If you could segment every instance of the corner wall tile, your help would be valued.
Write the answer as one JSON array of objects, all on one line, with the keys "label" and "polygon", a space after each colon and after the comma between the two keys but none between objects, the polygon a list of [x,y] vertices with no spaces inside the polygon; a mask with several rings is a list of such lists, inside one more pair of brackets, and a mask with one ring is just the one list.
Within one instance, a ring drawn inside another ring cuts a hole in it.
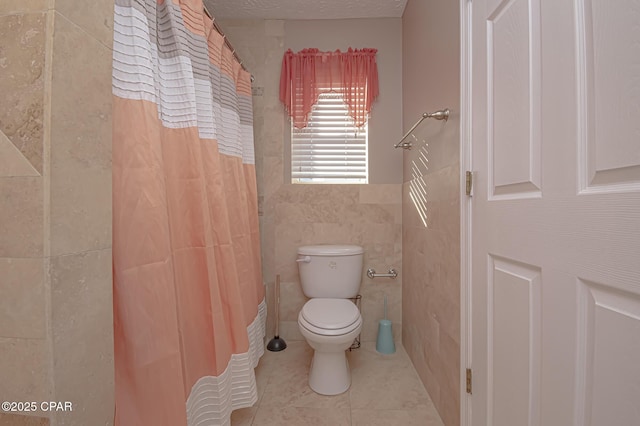
[{"label": "corner wall tile", "polygon": [[41,257],[43,253],[44,224],[43,193],[43,181],[41,177],[13,177],[11,178],[0,178],[0,257]]},{"label": "corner wall tile", "polygon": [[112,271],[111,267],[112,253],[110,249],[51,258],[50,267],[52,294],[53,354],[53,374],[55,386],[55,400],[82,402],[82,409],[71,413],[58,413],[59,424],[79,426],[93,424],[110,425],[113,419],[114,360],[113,355]]},{"label": "corner wall tile", "polygon": [[299,313],[306,302],[308,300],[303,293],[300,284],[297,282],[282,282],[280,288],[281,292],[280,301],[280,317],[282,321],[297,321]]},{"label": "corner wall tile", "polygon": [[112,140],[111,117],[111,70],[112,52],[93,38],[88,38],[86,34],[65,18],[56,13],[56,30],[53,45],[53,65],[51,151],[51,255],[55,256],[110,247],[112,222],[111,205],[111,144]]},{"label": "corner wall tile", "polygon": [[298,323],[296,318],[296,321],[280,321],[280,335],[286,342],[291,341],[305,341],[304,337],[301,333],[299,329]]},{"label": "corner wall tile", "polygon": [[7,338],[28,338],[33,339],[46,337],[45,304],[45,298],[43,260],[39,258],[0,258],[0,300],[0,336]]},{"label": "corner wall tile", "polygon": [[55,0],[55,10],[80,27],[89,34],[107,47],[112,48],[113,36],[114,0],[100,0],[88,2],[80,2],[73,0]]},{"label": "corner wall tile", "polygon": [[0,413],[0,426],[49,426],[50,422],[49,418],[29,416],[25,415],[19,415]]},{"label": "corner wall tile", "polygon": [[265,295],[267,306],[266,332],[265,339],[271,339],[275,334],[275,287],[274,282],[270,282],[266,284]]},{"label": "corner wall tile", "polygon": [[0,91],[4,100],[0,103],[0,129],[39,173],[42,173],[43,157],[43,126],[44,80],[46,19],[43,13],[0,16],[0,39],[3,43],[0,47]]},{"label": "corner wall tile", "polygon": [[5,177],[33,177],[40,176],[40,174],[29,161],[8,138],[4,133],[0,131],[0,178]]},{"label": "corner wall tile", "polygon": [[49,401],[53,396],[49,384],[49,350],[47,341],[43,339],[30,339],[0,338],[0,354],[2,354],[2,361],[0,365],[0,393],[3,401],[24,401],[27,396],[29,401]]},{"label": "corner wall tile", "polygon": [[361,185],[359,189],[359,202],[363,204],[402,204],[402,184],[370,184],[368,185]]},{"label": "corner wall tile", "polygon": [[458,402],[460,395],[459,382],[453,382],[453,389],[446,385],[440,388],[440,397],[438,407],[445,425],[460,425],[460,411]]},{"label": "corner wall tile", "polygon": [[265,199],[268,202],[270,198],[276,194],[283,183],[283,165],[282,158],[276,157],[263,157],[263,188]]},{"label": "corner wall tile", "polygon": [[0,3],[0,15],[10,14],[31,13],[31,12],[44,11],[52,8],[55,0],[31,0],[27,1],[23,0],[2,0]]},{"label": "corner wall tile", "polygon": [[[364,283],[361,287],[360,291],[362,295],[362,314],[364,322],[360,338],[364,341],[375,341],[377,337],[379,321],[384,318],[384,299],[387,295],[387,319],[392,320],[392,329],[395,336],[401,333],[402,315],[402,287],[398,282],[390,279],[376,278],[372,280],[366,277]],[[374,280],[386,280],[390,282],[379,281],[374,283]],[[377,272],[382,273],[382,271],[377,270]]]}]

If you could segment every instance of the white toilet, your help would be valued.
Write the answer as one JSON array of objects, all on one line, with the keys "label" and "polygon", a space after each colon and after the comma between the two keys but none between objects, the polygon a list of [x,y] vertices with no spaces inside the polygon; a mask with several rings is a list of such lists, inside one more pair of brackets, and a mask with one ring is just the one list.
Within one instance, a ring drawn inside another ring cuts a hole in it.
[{"label": "white toilet", "polygon": [[298,323],[300,331],[314,351],[309,377],[309,385],[315,392],[325,395],[336,395],[344,392],[349,388],[351,381],[348,363],[345,352],[351,345],[362,329],[362,318],[356,305],[349,299],[357,296],[361,281],[363,265],[363,248],[355,245],[316,245],[299,247],[298,252],[298,263],[303,293],[311,299],[303,307],[298,316]]}]

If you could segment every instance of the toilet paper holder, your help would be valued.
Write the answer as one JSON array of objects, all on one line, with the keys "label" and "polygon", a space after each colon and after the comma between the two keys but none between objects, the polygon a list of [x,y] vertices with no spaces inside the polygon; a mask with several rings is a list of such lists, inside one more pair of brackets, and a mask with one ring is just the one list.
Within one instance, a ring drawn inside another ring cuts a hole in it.
[{"label": "toilet paper holder", "polygon": [[379,277],[383,277],[395,279],[398,275],[397,271],[393,268],[389,269],[388,273],[376,273],[376,272],[373,268],[369,268],[366,273],[369,278],[371,279]]}]

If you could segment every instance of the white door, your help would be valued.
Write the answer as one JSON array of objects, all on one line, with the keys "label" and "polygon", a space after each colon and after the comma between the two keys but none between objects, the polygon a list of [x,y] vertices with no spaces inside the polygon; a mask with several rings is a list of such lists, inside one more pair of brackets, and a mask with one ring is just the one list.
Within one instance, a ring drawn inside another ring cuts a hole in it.
[{"label": "white door", "polygon": [[471,75],[472,116],[471,136],[473,187],[471,202],[471,362],[474,389],[470,398],[472,425],[521,426],[640,426],[640,0],[472,0]]}]

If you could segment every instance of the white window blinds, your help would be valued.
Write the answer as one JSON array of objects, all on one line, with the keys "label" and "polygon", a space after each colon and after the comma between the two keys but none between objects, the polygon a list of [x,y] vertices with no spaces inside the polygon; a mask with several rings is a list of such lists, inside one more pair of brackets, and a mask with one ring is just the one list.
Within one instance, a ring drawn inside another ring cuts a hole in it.
[{"label": "white window blinds", "polygon": [[361,128],[355,128],[353,119],[347,115],[348,110],[340,94],[332,93],[319,94],[319,99],[312,111],[307,128],[297,129],[292,124],[291,152],[292,183],[367,183],[368,176],[367,163],[367,123]]}]

